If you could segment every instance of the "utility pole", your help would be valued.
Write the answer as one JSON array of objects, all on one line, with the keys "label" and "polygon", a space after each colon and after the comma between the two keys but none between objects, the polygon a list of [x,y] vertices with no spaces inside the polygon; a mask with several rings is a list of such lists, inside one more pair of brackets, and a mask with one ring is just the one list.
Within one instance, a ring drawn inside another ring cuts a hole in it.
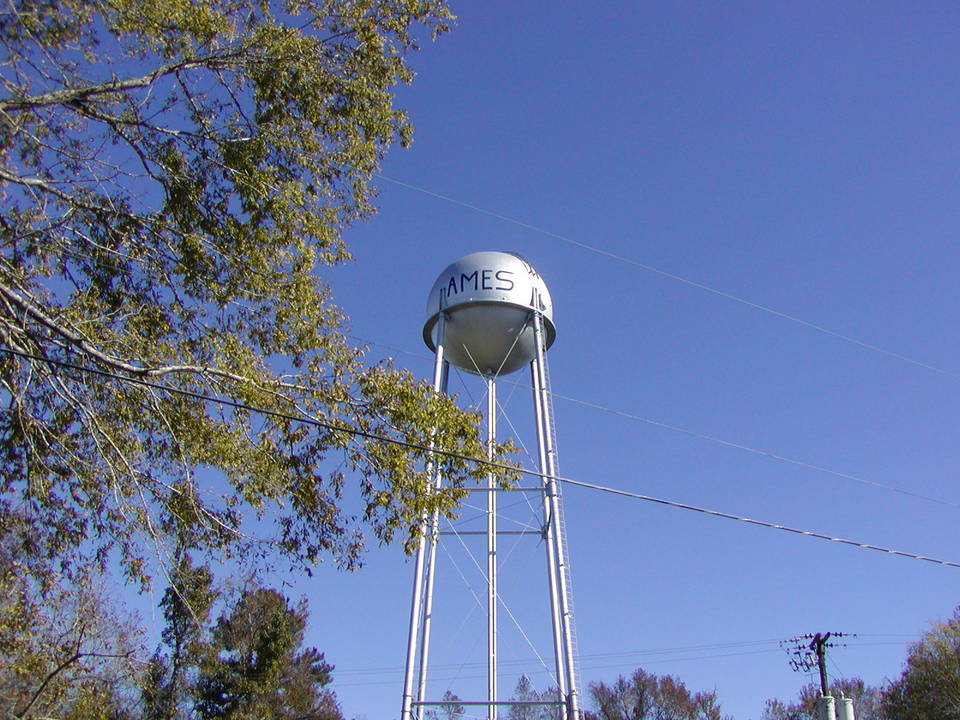
[{"label": "utility pole", "polygon": [[[817,700],[816,717],[820,720],[836,720],[835,700],[829,693],[826,665],[827,648],[836,646],[830,639],[848,636],[848,634],[836,632],[805,634],[780,643],[790,657],[790,665],[795,671],[810,673],[815,666],[819,669],[820,687],[820,696]],[[852,705],[848,702],[842,702],[841,707],[844,713],[844,720],[852,720]]]},{"label": "utility pole", "polygon": [[828,632],[824,634],[819,633],[815,633],[808,647],[816,654],[819,670],[821,690],[821,696],[828,696],[828,689],[826,669],[826,647],[828,647],[828,640],[834,635]]},{"label": "utility pole", "polygon": [[790,662],[791,668],[798,672],[811,672],[815,666],[819,671],[821,696],[827,697],[829,693],[826,666],[827,648],[838,647],[836,643],[830,642],[831,638],[851,637],[850,633],[832,632],[825,633],[810,633],[787,640],[780,643],[791,657]]}]

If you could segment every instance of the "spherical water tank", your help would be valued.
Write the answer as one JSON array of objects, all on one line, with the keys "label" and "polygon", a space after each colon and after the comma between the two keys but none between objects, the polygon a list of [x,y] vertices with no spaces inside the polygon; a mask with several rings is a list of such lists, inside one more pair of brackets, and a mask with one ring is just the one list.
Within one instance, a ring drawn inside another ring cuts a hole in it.
[{"label": "spherical water tank", "polygon": [[532,314],[537,309],[542,315],[547,349],[555,339],[552,304],[549,292],[541,277],[524,258],[509,252],[484,251],[467,255],[448,266],[438,277],[429,295],[423,337],[428,347],[435,352],[437,345],[436,331],[440,312],[445,313],[443,346],[445,358],[452,364],[471,373],[489,376],[503,375],[515,371],[531,361],[535,354]]}]

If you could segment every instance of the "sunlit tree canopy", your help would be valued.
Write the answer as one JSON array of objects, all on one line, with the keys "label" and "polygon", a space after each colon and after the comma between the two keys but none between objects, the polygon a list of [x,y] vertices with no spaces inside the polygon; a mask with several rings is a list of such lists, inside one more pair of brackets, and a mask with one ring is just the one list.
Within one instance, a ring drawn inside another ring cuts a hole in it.
[{"label": "sunlit tree canopy", "polygon": [[[349,567],[357,563],[366,528],[381,541],[413,539],[423,512],[452,510],[464,473],[483,471],[457,459],[441,459],[452,486],[441,493],[425,493],[424,452],[348,433],[352,429],[481,457],[475,419],[390,365],[367,363],[345,337],[345,320],[317,269],[349,259],[343,230],[372,212],[370,179],[388,146],[411,140],[409,119],[394,103],[394,88],[414,76],[406,59],[419,43],[445,31],[451,16],[441,0],[289,0],[285,2],[156,0],[11,0],[0,12],[0,398],[0,530],[30,545],[32,556],[68,569],[82,557],[103,560],[118,551],[128,574],[145,582],[154,552],[171,541],[225,555],[281,555],[304,565],[328,556]],[[271,415],[196,397],[212,396],[278,413]],[[357,490],[358,505],[343,503],[345,482]],[[305,425],[283,416],[307,417],[327,424],[326,428]],[[134,379],[197,394],[178,395]]]}]

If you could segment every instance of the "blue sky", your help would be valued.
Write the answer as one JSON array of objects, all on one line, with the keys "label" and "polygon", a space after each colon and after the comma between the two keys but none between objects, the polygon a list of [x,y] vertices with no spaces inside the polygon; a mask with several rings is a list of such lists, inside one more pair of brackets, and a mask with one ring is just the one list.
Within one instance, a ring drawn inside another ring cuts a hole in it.
[{"label": "blue sky", "polygon": [[[453,32],[414,57],[418,78],[398,95],[417,127],[413,148],[394,151],[383,165],[377,217],[346,234],[357,260],[329,275],[355,335],[371,343],[370,358],[387,357],[426,379],[432,362],[420,338],[426,296],[439,271],[458,257],[477,250],[511,250],[526,256],[543,275],[553,295],[558,338],[549,356],[554,392],[582,401],[555,400],[561,473],[571,478],[958,562],[957,414],[960,371],[956,330],[960,170],[960,8],[954,4],[890,2],[565,3],[492,1],[452,5],[460,20]],[[568,486],[565,499],[583,680],[608,681],[637,667],[682,678],[692,690],[716,689],[724,711],[741,720],[759,717],[766,697],[792,698],[807,678],[792,672],[776,641],[807,632],[843,631],[860,635],[831,653],[830,673],[878,684],[899,674],[907,643],[960,602],[959,570]],[[350,575],[326,567],[294,588],[311,598],[310,640],[336,665],[335,688],[349,717],[384,718],[398,716],[412,568],[398,548],[371,549],[365,569]],[[468,589],[480,587],[462,547],[452,545],[440,571],[432,695],[469,693],[483,655],[483,625]],[[504,597],[541,653],[547,653],[542,548],[518,547],[504,570]],[[501,645],[506,690],[524,670],[542,687],[546,682],[530,646],[506,622]],[[506,414],[521,433],[529,432],[527,375],[518,372],[500,386]],[[450,384],[466,402],[483,398],[477,383],[457,377]],[[391,182],[386,177],[480,208],[484,212]]]}]

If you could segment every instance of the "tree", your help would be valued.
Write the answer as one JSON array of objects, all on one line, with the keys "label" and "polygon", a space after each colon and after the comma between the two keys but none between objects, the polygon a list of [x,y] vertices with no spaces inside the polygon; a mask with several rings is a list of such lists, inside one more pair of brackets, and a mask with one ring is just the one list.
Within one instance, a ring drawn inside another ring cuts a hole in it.
[{"label": "tree", "polygon": [[[140,717],[144,720],[182,720],[212,718],[235,720],[270,718],[274,720],[343,720],[334,692],[329,689],[333,668],[315,648],[302,647],[307,618],[305,601],[293,606],[283,594],[248,580],[239,595],[220,591],[207,567],[195,565],[187,553],[183,555],[161,602],[165,622],[161,642],[140,679]],[[218,618],[213,621],[215,607],[222,608]]]},{"label": "tree", "polygon": [[[856,719],[861,720],[882,720],[886,717],[881,708],[881,688],[867,686],[861,678],[849,678],[847,679],[836,679],[830,683],[829,690],[832,698],[852,698]],[[819,683],[809,683],[801,689],[797,701],[788,704],[776,699],[769,699],[765,702],[762,720],[817,720],[817,702],[821,692]]]},{"label": "tree", "polygon": [[116,720],[129,716],[126,695],[138,672],[134,655],[138,649],[138,634],[131,620],[114,611],[108,598],[88,577],[66,587],[49,577],[45,583],[37,582],[4,542],[0,550],[0,717],[11,720],[37,720],[54,717],[70,720]]},{"label": "tree", "polygon": [[[36,548],[68,573],[92,559],[102,564],[115,551],[129,576],[146,583],[152,573],[144,539],[164,547],[165,538],[190,533],[192,548],[233,556],[278,553],[303,567],[330,555],[347,568],[357,566],[365,528],[384,543],[398,536],[411,548],[423,513],[453,511],[465,473],[484,470],[448,455],[437,458],[452,483],[440,493],[429,493],[422,450],[381,442],[377,436],[484,457],[474,417],[387,364],[368,365],[344,335],[345,318],[316,270],[349,258],[342,230],[372,212],[370,178],[389,145],[409,143],[412,129],[404,112],[394,107],[392,88],[413,78],[405,59],[423,37],[444,32],[451,16],[442,0],[15,0],[0,21],[0,401],[0,532],[25,521],[38,533]],[[362,505],[345,509],[341,489],[349,473],[357,477]],[[323,423],[319,428],[289,419],[291,415]]]},{"label": "tree", "polygon": [[621,676],[610,686],[601,682],[590,684],[590,692],[598,712],[586,712],[587,720],[721,720],[721,710],[714,691],[691,693],[680,680],[672,676],[659,676],[638,668],[629,679]]},{"label": "tree", "polygon": [[[542,691],[538,691],[528,676],[524,674],[519,679],[510,701],[555,703],[561,700],[558,689],[554,686]],[[508,716],[509,720],[559,720],[565,716],[563,708],[555,704],[545,705],[518,705],[510,706]]]},{"label": "tree", "polygon": [[165,622],[160,638],[167,651],[158,648],[147,665],[141,684],[141,696],[144,720],[176,720],[189,717],[194,698],[197,669],[209,655],[209,622],[213,606],[220,594],[214,586],[212,575],[206,566],[195,566],[188,553],[182,553],[160,604]]},{"label": "tree", "polygon": [[461,698],[451,691],[447,689],[441,699],[446,703],[455,703],[453,704],[440,706],[439,708],[432,708],[427,710],[423,716],[428,720],[463,720],[465,713],[465,706],[460,704]]},{"label": "tree", "polygon": [[212,654],[202,665],[197,683],[195,711],[200,719],[239,720],[266,718],[274,720],[343,720],[333,692],[324,689],[330,682],[333,668],[315,648],[301,649],[306,621],[305,606],[291,607],[287,599],[275,590],[258,588],[243,593],[229,614],[221,617],[212,631]]},{"label": "tree", "polygon": [[957,720],[960,716],[960,606],[947,622],[938,622],[916,643],[910,647],[901,677],[890,684],[883,692],[883,708],[887,716],[899,720]]}]

